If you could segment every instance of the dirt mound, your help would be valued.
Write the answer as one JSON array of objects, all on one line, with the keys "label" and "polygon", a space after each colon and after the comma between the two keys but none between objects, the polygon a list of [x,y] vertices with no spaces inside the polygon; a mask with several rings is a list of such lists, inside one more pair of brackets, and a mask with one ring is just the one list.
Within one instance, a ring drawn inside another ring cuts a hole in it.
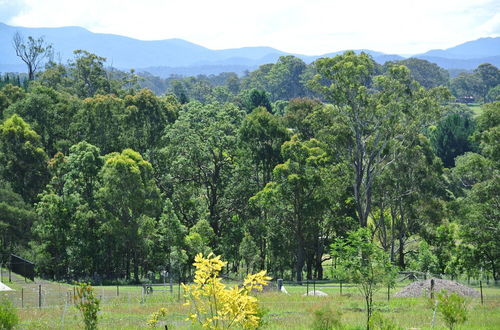
[{"label": "dirt mound", "polygon": [[431,287],[431,280],[434,280],[434,291],[438,292],[442,290],[446,290],[449,292],[453,292],[458,294],[462,296],[473,297],[479,297],[479,292],[466,286],[461,284],[454,281],[445,280],[435,278],[422,281],[414,282],[405,287],[400,291],[395,294],[394,297],[418,297],[424,295],[429,296]]}]

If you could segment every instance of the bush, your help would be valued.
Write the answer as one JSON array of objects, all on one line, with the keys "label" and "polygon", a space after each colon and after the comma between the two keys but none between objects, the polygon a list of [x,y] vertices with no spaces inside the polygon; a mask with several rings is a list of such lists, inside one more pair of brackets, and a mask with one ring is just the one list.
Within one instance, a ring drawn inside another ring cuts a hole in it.
[{"label": "bush", "polygon": [[467,320],[467,314],[465,298],[462,297],[455,293],[449,294],[447,291],[443,290],[437,294],[437,309],[442,316],[445,322],[449,329],[454,329],[456,325],[463,323]]},{"label": "bush", "polygon": [[[247,275],[242,286],[226,287],[219,275],[222,269],[227,263],[221,260],[219,256],[214,256],[211,252],[205,259],[201,253],[196,256],[194,265],[196,268],[194,280],[194,284],[188,285],[182,284],[186,301],[185,305],[190,306],[190,311],[187,320],[191,320],[194,326],[198,325],[204,328],[216,329],[245,328],[255,329],[263,325],[261,318],[266,314],[266,310],[259,307],[257,298],[249,294],[253,291],[261,291],[271,278],[267,276],[265,271]],[[166,312],[161,312],[154,313],[148,322],[148,326],[155,327],[160,317],[165,316]]]},{"label": "bush", "polygon": [[84,324],[86,330],[92,330],[97,329],[99,306],[101,301],[95,295],[94,289],[90,284],[86,283],[77,283],[75,302],[75,306],[82,313]]},{"label": "bush", "polygon": [[18,317],[15,309],[11,302],[7,301],[0,301],[0,329],[8,329],[6,330],[12,329],[19,323],[19,319]]},{"label": "bush", "polygon": [[389,330],[398,330],[402,328],[398,326],[398,325],[394,323],[394,321],[388,318],[383,317],[381,313],[377,312],[372,315],[372,316],[370,320],[370,329]]},{"label": "bush", "polygon": [[328,305],[324,305],[319,309],[314,312],[314,320],[312,325],[312,329],[320,330],[342,329],[341,317],[342,315],[340,311],[334,309]]}]

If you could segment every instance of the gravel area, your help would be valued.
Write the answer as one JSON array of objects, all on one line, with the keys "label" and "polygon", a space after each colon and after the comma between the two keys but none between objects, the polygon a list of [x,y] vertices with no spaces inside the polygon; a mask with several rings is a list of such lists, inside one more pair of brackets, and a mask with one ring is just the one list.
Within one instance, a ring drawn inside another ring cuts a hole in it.
[{"label": "gravel area", "polygon": [[[473,297],[479,297],[480,293],[476,290],[470,288],[454,281],[445,280],[441,279],[433,278],[434,282],[434,291],[438,292],[444,289],[445,290],[456,293],[462,296]],[[430,294],[431,282],[432,278],[427,280],[414,282],[405,287],[400,291],[395,294],[394,297],[418,297],[424,295],[428,296]]]}]

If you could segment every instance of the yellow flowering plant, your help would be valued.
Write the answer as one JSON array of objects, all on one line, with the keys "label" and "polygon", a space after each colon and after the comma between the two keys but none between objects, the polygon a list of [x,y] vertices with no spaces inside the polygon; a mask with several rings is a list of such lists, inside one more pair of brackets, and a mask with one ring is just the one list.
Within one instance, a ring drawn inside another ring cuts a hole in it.
[{"label": "yellow flowering plant", "polygon": [[[203,328],[214,329],[244,328],[249,329],[259,328],[260,322],[258,301],[256,297],[249,295],[253,290],[262,291],[263,287],[272,279],[266,275],[266,271],[261,271],[255,274],[249,274],[245,279],[242,286],[236,286],[228,288],[223,284],[219,274],[223,267],[228,263],[221,260],[220,256],[215,256],[211,253],[205,259],[202,254],[198,254],[195,258],[194,265],[196,269],[193,284],[187,285],[182,284],[186,301],[185,305],[190,307],[190,312],[187,320],[200,324]],[[156,325],[149,322],[150,326]]]}]

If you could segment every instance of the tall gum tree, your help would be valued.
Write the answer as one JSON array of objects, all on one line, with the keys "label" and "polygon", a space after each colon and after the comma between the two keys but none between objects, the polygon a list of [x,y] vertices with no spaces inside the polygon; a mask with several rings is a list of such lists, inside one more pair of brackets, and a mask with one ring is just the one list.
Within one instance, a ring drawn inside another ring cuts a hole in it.
[{"label": "tall gum tree", "polygon": [[353,186],[357,215],[361,226],[366,227],[371,209],[374,178],[399,156],[402,150],[406,148],[421,130],[438,117],[440,110],[440,100],[447,96],[447,90],[439,87],[427,90],[411,79],[410,72],[406,67],[397,65],[391,66],[385,75],[376,75],[375,63],[370,56],[364,53],[357,55],[352,50],[332,58],[323,58],[315,61],[316,74],[309,83],[310,87],[321,94],[325,99],[335,105],[333,113],[337,122],[343,124],[338,127],[345,136],[343,143],[334,148],[339,155],[347,160],[353,171]]}]

